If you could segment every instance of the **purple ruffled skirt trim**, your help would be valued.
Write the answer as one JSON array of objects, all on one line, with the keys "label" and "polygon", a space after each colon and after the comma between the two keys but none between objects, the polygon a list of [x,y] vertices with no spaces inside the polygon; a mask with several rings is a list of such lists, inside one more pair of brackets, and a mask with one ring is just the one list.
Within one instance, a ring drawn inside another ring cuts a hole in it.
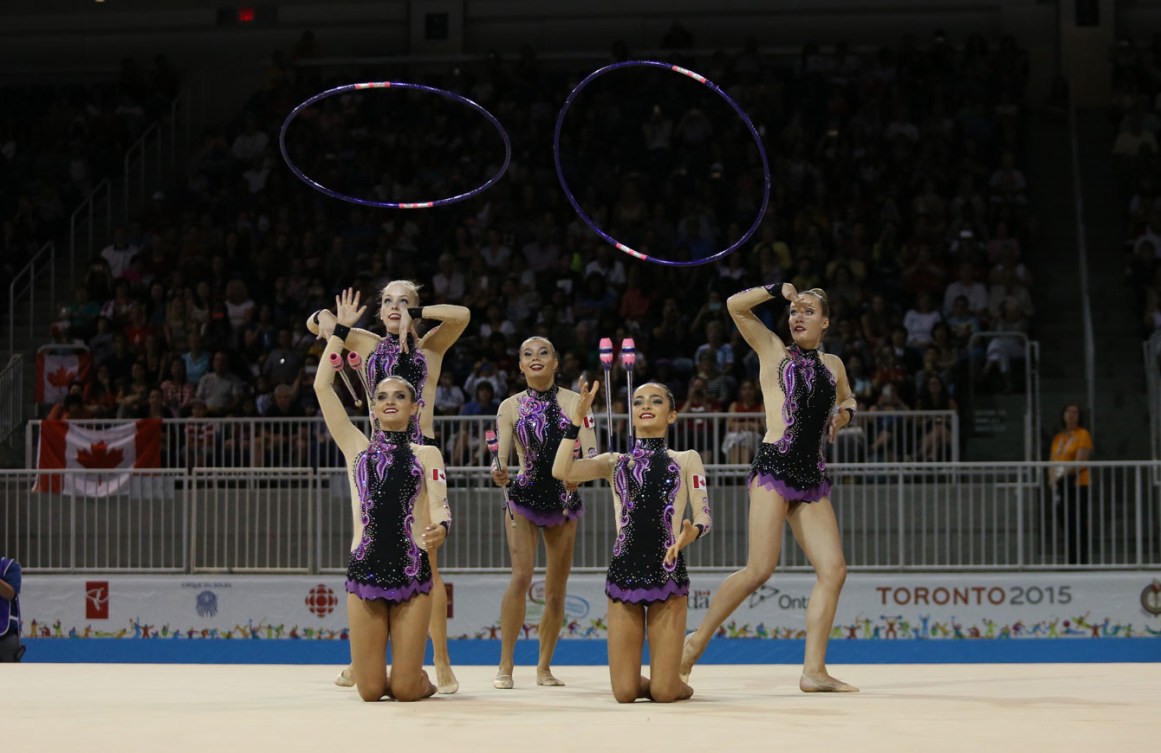
[{"label": "purple ruffled skirt trim", "polygon": [[583,504],[575,509],[545,511],[532,509],[510,500],[513,510],[539,527],[552,527],[566,523],[571,520],[583,518],[584,510]]},{"label": "purple ruffled skirt trim", "polygon": [[431,591],[432,583],[430,579],[423,581],[413,581],[407,585],[400,588],[383,588],[378,586],[362,583],[347,579],[346,584],[346,591],[364,600],[383,599],[392,603],[403,603],[409,600],[419,593],[427,594]]},{"label": "purple ruffled skirt trim", "polygon": [[775,491],[787,501],[816,502],[830,494],[831,482],[826,478],[818,485],[804,489],[800,489],[790,486],[780,479],[773,475],[762,471],[752,470],[747,479],[747,487],[756,479],[759,485],[766,489]]},{"label": "purple ruffled skirt trim", "polygon": [[606,581],[606,594],[612,599],[619,602],[638,604],[664,601],[674,596],[687,596],[689,589],[689,581],[680,582],[676,580],[669,580],[663,586],[647,588],[623,589],[612,582]]}]

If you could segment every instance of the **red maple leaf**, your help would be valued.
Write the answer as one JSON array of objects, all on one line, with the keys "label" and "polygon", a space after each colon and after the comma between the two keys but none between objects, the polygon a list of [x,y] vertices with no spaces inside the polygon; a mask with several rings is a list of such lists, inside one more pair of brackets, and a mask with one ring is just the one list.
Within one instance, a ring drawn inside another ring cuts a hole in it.
[{"label": "red maple leaf", "polygon": [[87,468],[116,468],[120,466],[125,458],[123,450],[116,448],[110,451],[106,442],[98,441],[90,446],[87,450],[79,450],[77,457],[79,463]]},{"label": "red maple leaf", "polygon": [[66,387],[76,379],[76,372],[68,369],[62,366],[56,370],[46,375],[47,382],[55,387]]}]

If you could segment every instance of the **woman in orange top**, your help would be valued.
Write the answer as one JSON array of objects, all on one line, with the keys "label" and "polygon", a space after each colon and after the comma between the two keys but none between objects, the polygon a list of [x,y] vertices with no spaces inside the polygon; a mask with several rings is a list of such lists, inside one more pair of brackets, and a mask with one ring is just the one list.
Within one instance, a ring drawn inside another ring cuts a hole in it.
[{"label": "woman in orange top", "polygon": [[[1088,467],[1074,466],[1054,466],[1050,472],[1050,481],[1056,514],[1064,529],[1065,554],[1069,564],[1088,564],[1089,498],[1090,473]],[[1051,444],[1051,461],[1056,462],[1085,461],[1091,457],[1094,445],[1090,433],[1081,426],[1081,410],[1078,404],[1069,404],[1064,407],[1062,414],[1064,429],[1056,434]]]}]

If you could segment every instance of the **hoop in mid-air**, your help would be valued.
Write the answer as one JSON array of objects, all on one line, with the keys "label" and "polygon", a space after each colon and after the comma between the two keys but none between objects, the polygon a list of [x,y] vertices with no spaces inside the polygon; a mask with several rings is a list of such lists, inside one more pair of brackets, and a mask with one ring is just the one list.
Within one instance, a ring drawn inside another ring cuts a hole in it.
[{"label": "hoop in mid-air", "polygon": [[[307,99],[292,110],[282,124],[279,136],[279,147],[284,160],[295,176],[311,187],[331,197],[354,204],[379,208],[396,209],[418,209],[436,207],[464,201],[481,193],[497,182],[507,171],[511,157],[511,144],[509,136],[496,117],[478,103],[454,92],[420,84],[384,81],[349,84],[328,89]],[[469,191],[446,198],[414,202],[391,202],[370,200],[344,194],[321,184],[307,176],[291,158],[287,151],[286,136],[288,128],[302,110],[321,100],[349,91],[377,88],[408,89],[435,94],[458,103],[466,105],[480,113],[498,132],[503,142],[505,150],[504,160],[498,171],[483,184]]]},{"label": "hoop in mid-air", "polygon": [[[634,258],[669,266],[694,266],[716,261],[738,249],[753,235],[761,223],[768,204],[771,187],[771,174],[766,152],[759,133],[748,116],[737,103],[715,84],[700,74],[679,66],[664,62],[647,60],[635,60],[615,63],[596,70],[580,82],[570,93],[558,115],[554,130],[553,155],[558,178],[568,200],[583,221],[603,239]],[[723,99],[740,117],[750,132],[757,147],[763,169],[763,194],[757,216],[747,231],[729,247],[705,258],[681,261],[655,257],[627,246],[604,231],[585,213],[569,188],[563,172],[560,156],[560,143],[562,126],[567,113],[577,95],[594,80],[601,76],[625,67],[648,67],[669,70],[683,75],[707,87]]]}]

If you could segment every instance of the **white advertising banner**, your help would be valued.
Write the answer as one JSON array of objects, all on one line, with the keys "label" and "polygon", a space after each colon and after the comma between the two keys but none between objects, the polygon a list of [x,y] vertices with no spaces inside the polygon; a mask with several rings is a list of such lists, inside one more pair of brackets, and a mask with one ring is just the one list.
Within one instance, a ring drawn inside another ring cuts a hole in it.
[{"label": "white advertising banner", "polygon": [[[833,638],[864,640],[1047,638],[1115,638],[1161,636],[1161,571],[1087,573],[861,573],[848,576],[835,620]],[[21,596],[26,636],[71,638],[108,637],[120,638],[346,640],[346,597],[341,576],[29,576],[25,577]],[[806,610],[814,580],[810,574],[779,574],[747,599],[720,629],[723,637],[781,639],[804,638]],[[499,604],[509,579],[505,574],[444,574],[451,593],[449,637],[468,639],[499,639]],[[562,635],[568,639],[605,639],[607,603],[600,574],[576,574],[570,579]],[[689,597],[689,628],[698,626],[724,573],[695,573]],[[543,579],[536,578],[528,594],[524,638],[535,638],[543,606]]]}]

